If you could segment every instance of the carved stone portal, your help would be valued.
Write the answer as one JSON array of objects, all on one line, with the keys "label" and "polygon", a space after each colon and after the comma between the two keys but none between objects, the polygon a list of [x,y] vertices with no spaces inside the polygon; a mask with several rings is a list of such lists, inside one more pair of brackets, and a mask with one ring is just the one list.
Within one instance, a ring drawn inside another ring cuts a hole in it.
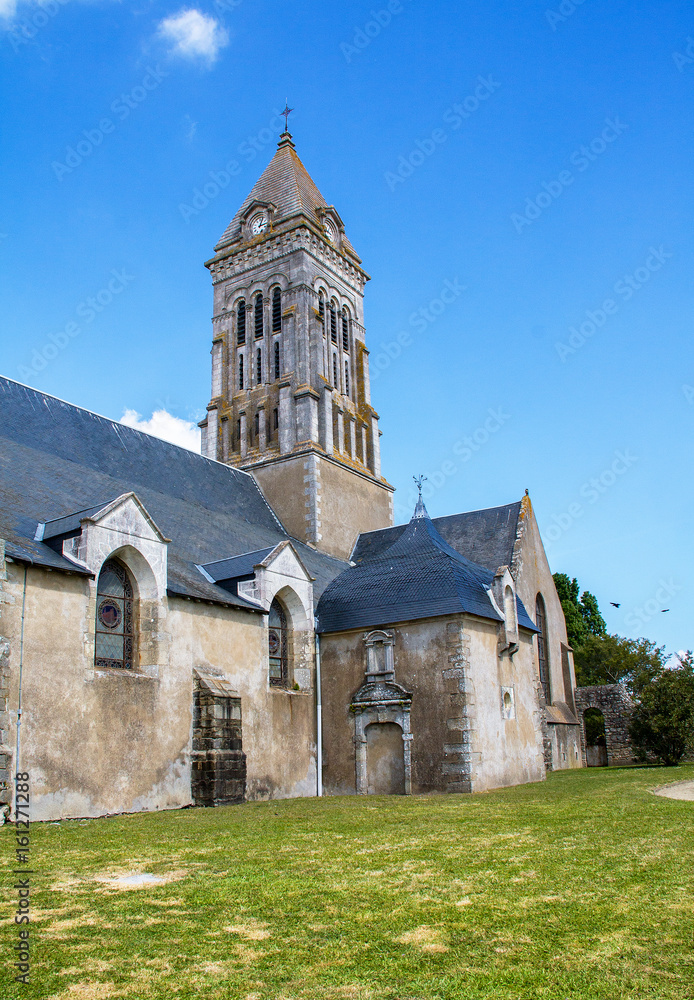
[{"label": "carved stone portal", "polygon": [[364,638],[367,662],[364,683],[353,696],[350,708],[355,718],[356,780],[357,794],[411,794],[411,744],[413,737],[410,731],[410,713],[412,694],[396,683],[394,677],[393,633],[380,630],[369,632]]}]

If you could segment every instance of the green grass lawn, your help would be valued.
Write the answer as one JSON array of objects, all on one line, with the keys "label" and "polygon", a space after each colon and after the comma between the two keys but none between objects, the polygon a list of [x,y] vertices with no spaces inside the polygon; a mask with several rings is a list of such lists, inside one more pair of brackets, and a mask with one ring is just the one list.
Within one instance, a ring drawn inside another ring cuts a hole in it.
[{"label": "green grass lawn", "polygon": [[[650,794],[658,784],[694,777],[693,764],[677,768],[598,769],[553,773],[546,782],[471,796],[305,799],[32,826],[33,867],[37,870],[33,898],[33,979],[28,987],[12,982],[14,827],[0,829],[0,857],[4,865],[2,997],[81,998],[266,998],[427,1000],[431,998],[674,999],[694,997],[694,803],[669,800]],[[166,884],[122,889],[113,878],[135,872],[166,876]]]}]

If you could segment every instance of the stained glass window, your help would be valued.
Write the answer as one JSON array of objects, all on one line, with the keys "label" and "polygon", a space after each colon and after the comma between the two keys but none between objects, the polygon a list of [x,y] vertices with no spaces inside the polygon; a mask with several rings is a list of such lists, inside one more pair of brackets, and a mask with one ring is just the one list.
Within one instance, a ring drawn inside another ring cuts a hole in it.
[{"label": "stained glass window", "polygon": [[269,679],[272,686],[283,686],[287,684],[288,668],[287,643],[287,620],[285,612],[278,600],[274,599],[271,605],[268,626]]},{"label": "stained glass window", "polygon": [[99,577],[97,591],[95,666],[112,668],[133,669],[133,589],[126,570],[117,560],[108,560],[102,567]]}]

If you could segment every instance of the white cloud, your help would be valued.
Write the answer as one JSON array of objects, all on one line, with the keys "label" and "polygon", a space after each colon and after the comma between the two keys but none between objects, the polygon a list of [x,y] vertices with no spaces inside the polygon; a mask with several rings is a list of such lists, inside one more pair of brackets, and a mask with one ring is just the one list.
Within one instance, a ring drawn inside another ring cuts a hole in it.
[{"label": "white cloud", "polygon": [[133,409],[126,409],[121,419],[121,423],[192,451],[199,453],[201,449],[200,430],[195,423],[172,415],[164,409],[155,410],[148,421]]},{"label": "white cloud", "polygon": [[[228,44],[229,37],[227,32],[214,17],[205,15],[196,9],[183,9],[179,13],[169,16],[160,22],[158,30],[160,36],[170,43],[170,53],[189,59],[201,59],[209,63],[215,61],[221,49]],[[0,0],[1,4],[10,0]]]},{"label": "white cloud", "polygon": [[0,0],[0,17],[6,20],[10,20],[15,16],[17,7],[17,0]]}]

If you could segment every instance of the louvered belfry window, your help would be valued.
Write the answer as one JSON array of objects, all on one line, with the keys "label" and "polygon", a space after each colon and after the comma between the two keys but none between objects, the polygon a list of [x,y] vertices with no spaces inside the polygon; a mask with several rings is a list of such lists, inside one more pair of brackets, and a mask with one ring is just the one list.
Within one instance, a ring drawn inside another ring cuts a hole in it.
[{"label": "louvered belfry window", "polygon": [[333,343],[337,343],[337,313],[334,304],[331,304],[330,309],[330,323],[331,339]]},{"label": "louvered belfry window", "polygon": [[237,309],[237,345],[244,345],[246,340],[246,304],[244,300],[239,302]]},{"label": "louvered belfry window", "polygon": [[338,388],[338,374],[337,359],[337,355],[333,354],[333,384],[335,388]]},{"label": "louvered belfry window", "polygon": [[239,389],[244,389],[244,358],[243,354],[239,354],[238,365],[238,385]]},{"label": "louvered belfry window", "polygon": [[345,395],[349,396],[349,362],[345,361],[344,365],[345,373],[345,387],[344,389]]},{"label": "louvered belfry window", "polygon": [[325,325],[325,302],[322,293],[319,297],[319,316],[324,328]]},{"label": "louvered belfry window", "polygon": [[263,336],[264,330],[263,303],[263,299],[262,294],[258,293],[255,298],[254,311],[254,319],[255,337],[259,338]]},{"label": "louvered belfry window", "polygon": [[342,313],[342,332],[343,350],[348,353],[349,350],[349,333],[348,316],[346,310]]},{"label": "louvered belfry window", "polygon": [[258,385],[262,384],[262,355],[261,350],[259,347],[256,354],[256,377]]},{"label": "louvered belfry window", "polygon": [[278,600],[273,599],[270,609],[268,627],[269,680],[272,686],[286,686],[288,675],[288,650],[287,646],[288,638],[287,620],[285,612]]},{"label": "louvered belfry window", "polygon": [[276,333],[281,331],[282,323],[282,315],[281,290],[276,286],[273,292],[272,307],[272,332]]},{"label": "louvered belfry window", "polygon": [[103,564],[98,580],[97,595],[95,649],[95,667],[132,669],[134,640],[133,629],[133,589],[127,571],[117,560],[109,560]]},{"label": "louvered belfry window", "polygon": [[280,378],[280,347],[279,342],[276,342],[274,346],[274,377],[276,380]]}]

